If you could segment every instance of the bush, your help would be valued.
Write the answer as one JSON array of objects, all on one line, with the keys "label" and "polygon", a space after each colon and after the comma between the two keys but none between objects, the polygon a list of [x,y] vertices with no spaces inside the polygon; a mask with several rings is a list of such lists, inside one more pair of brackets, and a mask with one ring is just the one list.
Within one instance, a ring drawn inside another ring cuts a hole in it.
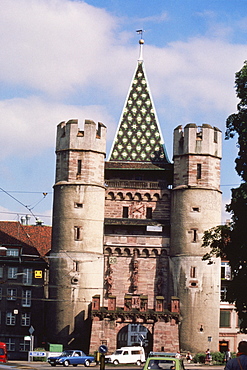
[{"label": "bush", "polygon": [[206,355],[205,353],[198,353],[196,354],[195,354],[192,360],[192,362],[197,363],[205,363],[205,359]]},{"label": "bush", "polygon": [[222,364],[224,363],[225,353],[217,352],[213,352],[212,355],[212,360],[214,364]]},{"label": "bush", "polygon": [[[214,365],[219,364],[221,365],[224,364],[225,353],[217,352],[212,352],[211,355],[212,358],[211,363],[216,364]],[[195,354],[192,360],[195,363],[205,363],[206,354],[204,353],[198,353],[196,354]],[[231,356],[234,357],[234,356],[235,355]]]}]

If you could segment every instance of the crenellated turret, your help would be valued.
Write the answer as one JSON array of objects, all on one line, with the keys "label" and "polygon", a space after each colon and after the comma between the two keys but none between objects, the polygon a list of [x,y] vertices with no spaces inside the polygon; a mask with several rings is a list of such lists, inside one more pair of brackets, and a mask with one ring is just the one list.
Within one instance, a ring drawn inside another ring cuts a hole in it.
[{"label": "crenellated turret", "polygon": [[181,126],[177,127],[174,132],[174,186],[172,190],[171,217],[171,241],[170,252],[172,287],[172,294],[180,298],[181,315],[180,336],[180,343],[181,349],[193,352],[209,347],[208,338],[212,338],[211,350],[218,350],[219,313],[220,293],[220,260],[216,258],[213,264],[208,265],[206,261],[202,261],[202,257],[207,251],[201,247],[204,231],[221,223],[220,163],[221,155],[221,134],[220,130],[205,124],[199,127],[194,124],[187,124],[183,130]]},{"label": "crenellated turret", "polygon": [[[50,312],[48,329],[50,342],[63,343],[66,347],[70,343],[75,347],[88,351],[89,342],[77,342],[77,337],[82,341],[82,337],[89,339],[90,320],[88,313],[92,296],[99,294],[103,297],[103,233],[105,189],[104,182],[104,165],[106,141],[106,128],[103,124],[99,123],[97,128],[93,121],[85,120],[84,131],[78,130],[78,120],[71,120],[66,123],[62,122],[57,126],[56,163],[56,181],[54,188],[53,220],[52,235],[52,249],[50,255]],[[78,334],[85,331],[84,336]]]},{"label": "crenellated turret", "polygon": [[183,185],[201,187],[206,187],[214,188],[219,190],[220,184],[220,160],[222,155],[221,144],[221,140],[222,134],[220,130],[207,124],[203,124],[202,126],[197,126],[194,124],[187,124],[183,131],[182,126],[178,126],[174,131],[174,150],[173,154],[174,164],[174,187]]}]

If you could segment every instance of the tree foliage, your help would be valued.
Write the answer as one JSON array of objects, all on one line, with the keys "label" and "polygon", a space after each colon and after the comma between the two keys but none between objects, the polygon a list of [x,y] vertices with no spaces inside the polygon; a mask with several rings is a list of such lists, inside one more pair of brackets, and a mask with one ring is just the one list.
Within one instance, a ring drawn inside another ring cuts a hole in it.
[{"label": "tree foliage", "polygon": [[247,60],[240,71],[236,73],[235,83],[237,96],[240,100],[237,106],[238,112],[230,115],[227,119],[226,124],[226,139],[233,138],[237,133],[237,141],[238,153],[235,161],[236,165],[235,168],[242,181],[239,187],[232,189],[231,203],[226,208],[231,215],[231,224],[228,226],[218,226],[206,232],[203,239],[203,246],[206,247],[210,246],[210,252],[204,255],[203,259],[211,261],[211,256],[223,257],[230,262],[232,273],[232,279],[230,282],[227,293],[227,298],[229,302],[235,302],[237,312],[241,321],[240,328],[242,332],[247,333]]}]

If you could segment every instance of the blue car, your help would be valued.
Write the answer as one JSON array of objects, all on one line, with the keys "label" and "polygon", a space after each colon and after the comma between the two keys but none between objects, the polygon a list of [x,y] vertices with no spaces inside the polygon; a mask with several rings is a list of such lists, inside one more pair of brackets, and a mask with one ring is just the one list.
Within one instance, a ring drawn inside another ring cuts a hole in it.
[{"label": "blue car", "polygon": [[48,364],[49,362],[51,366],[62,365],[66,367],[70,365],[76,366],[80,364],[82,364],[87,367],[88,365],[89,367],[91,363],[95,361],[94,357],[92,356],[87,356],[83,351],[79,350],[66,350],[65,352],[64,350],[60,356],[52,357],[47,358]]}]

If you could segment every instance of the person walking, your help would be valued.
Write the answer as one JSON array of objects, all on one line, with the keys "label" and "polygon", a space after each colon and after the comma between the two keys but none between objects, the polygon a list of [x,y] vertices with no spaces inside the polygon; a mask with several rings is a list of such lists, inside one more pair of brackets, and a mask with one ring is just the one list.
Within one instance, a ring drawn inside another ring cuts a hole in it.
[{"label": "person walking", "polygon": [[229,347],[225,353],[225,362],[227,363],[231,358],[231,353]]},{"label": "person walking", "polygon": [[247,341],[240,341],[238,345],[238,350],[237,357],[229,360],[227,362],[225,367],[224,370],[247,370]]},{"label": "person walking", "polygon": [[210,363],[211,359],[211,355],[209,347],[206,351],[205,363]]}]

